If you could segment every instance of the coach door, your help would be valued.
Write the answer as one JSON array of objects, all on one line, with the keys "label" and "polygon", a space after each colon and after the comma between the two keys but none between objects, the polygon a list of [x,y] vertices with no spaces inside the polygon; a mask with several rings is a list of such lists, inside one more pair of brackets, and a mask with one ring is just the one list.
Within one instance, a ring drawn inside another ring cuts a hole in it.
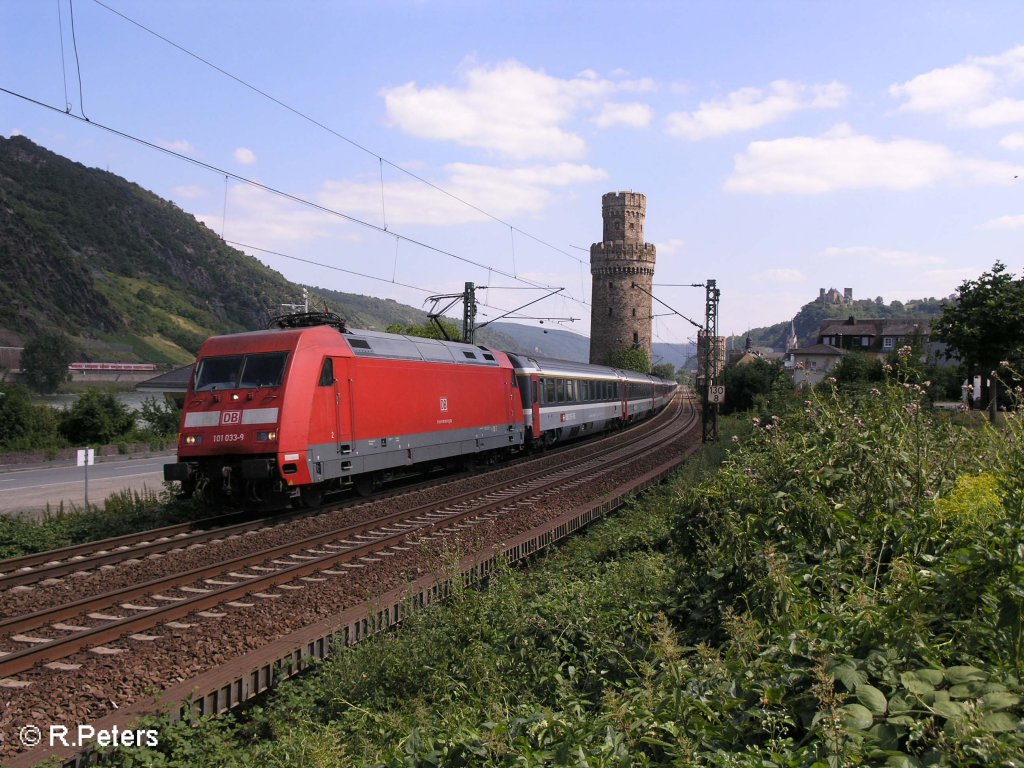
[{"label": "coach door", "polygon": [[342,400],[338,374],[335,369],[338,361],[330,357],[325,357],[322,366],[315,396],[315,419],[318,426],[315,436],[311,434],[311,442],[331,442],[336,446],[336,453],[341,453],[343,446],[347,441],[342,430],[342,420],[341,416]]},{"label": "coach door", "polygon": [[532,431],[535,439],[541,434],[541,425],[540,402],[541,397],[540,390],[540,380],[538,374],[532,374],[529,379],[529,396],[531,405],[532,419],[533,426]]}]

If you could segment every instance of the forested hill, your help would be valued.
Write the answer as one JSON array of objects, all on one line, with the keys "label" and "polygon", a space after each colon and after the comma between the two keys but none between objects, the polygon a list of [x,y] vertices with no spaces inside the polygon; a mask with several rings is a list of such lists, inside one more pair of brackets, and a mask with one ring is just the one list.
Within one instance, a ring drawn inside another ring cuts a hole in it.
[{"label": "forested hill", "polygon": [[[880,298],[873,300],[855,300],[848,304],[835,304],[812,301],[803,306],[794,318],[771,326],[752,329],[748,334],[754,346],[761,346],[784,350],[791,333],[791,322],[795,328],[801,347],[817,342],[817,333],[823,320],[834,318],[847,318],[852,316],[858,319],[868,319],[914,317],[936,317],[941,314],[944,300],[932,298],[904,302],[894,301],[887,304]],[[746,338],[734,337],[734,346],[738,343],[741,348]]]},{"label": "forested hill", "polygon": [[[280,304],[299,302],[302,289],[256,259],[225,244],[218,235],[176,205],[116,175],[70,161],[20,136],[0,140],[0,346],[18,346],[41,332],[58,330],[73,336],[85,360],[191,363],[201,342],[211,335],[265,327],[269,318],[280,313]],[[392,324],[411,325],[426,323],[426,312],[388,300],[314,287],[311,292],[318,307],[323,300],[353,327],[384,329]],[[586,360],[586,338],[558,331],[548,334],[507,323],[481,333],[478,341],[507,349]],[[574,337],[567,348],[560,336]]]},{"label": "forested hill", "polygon": [[22,137],[0,138],[0,325],[9,344],[42,331],[58,329],[83,337],[86,354],[118,352],[117,358],[162,361],[190,361],[200,342],[212,333],[261,327],[276,304],[295,300],[296,288],[275,271],[228,245],[191,215],[133,183],[105,171],[85,167],[53,153]]}]

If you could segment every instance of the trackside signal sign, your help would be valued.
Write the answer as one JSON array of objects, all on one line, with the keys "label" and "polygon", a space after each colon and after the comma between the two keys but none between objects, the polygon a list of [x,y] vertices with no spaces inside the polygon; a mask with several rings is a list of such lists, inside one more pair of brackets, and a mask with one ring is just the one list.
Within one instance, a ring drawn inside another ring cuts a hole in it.
[{"label": "trackside signal sign", "polygon": [[725,402],[726,387],[721,385],[713,385],[708,387],[708,402],[715,404],[719,404]]}]

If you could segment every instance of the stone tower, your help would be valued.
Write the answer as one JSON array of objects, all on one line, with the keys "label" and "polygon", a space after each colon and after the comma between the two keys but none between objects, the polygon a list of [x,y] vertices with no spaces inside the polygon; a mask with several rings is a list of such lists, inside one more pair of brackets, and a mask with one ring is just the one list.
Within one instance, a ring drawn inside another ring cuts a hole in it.
[{"label": "stone tower", "polygon": [[[651,294],[656,255],[654,245],[644,242],[645,195],[632,192],[619,192],[602,195],[603,241],[592,245],[590,251],[592,282],[592,305],[590,359],[591,364],[606,364],[608,353],[623,348],[634,347],[644,350],[651,361],[652,301]],[[632,287],[634,283],[644,290]]]}]

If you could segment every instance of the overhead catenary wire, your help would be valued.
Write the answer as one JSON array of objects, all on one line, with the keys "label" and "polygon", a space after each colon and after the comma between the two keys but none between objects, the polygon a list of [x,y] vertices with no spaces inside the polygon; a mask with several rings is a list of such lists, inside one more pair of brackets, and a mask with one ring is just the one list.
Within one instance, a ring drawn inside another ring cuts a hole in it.
[{"label": "overhead catenary wire", "polygon": [[89,118],[85,115],[84,106],[84,98],[80,59],[78,51],[74,17],[73,0],[68,0],[69,4],[70,25],[78,79],[80,101],[79,102],[79,109],[84,120],[89,121]]},{"label": "overhead catenary wire", "polygon": [[[253,251],[335,271],[366,279],[392,284],[404,288],[408,288],[425,294],[436,294],[440,291],[397,281],[395,278],[388,279],[301,257],[236,241],[225,240],[224,243],[243,249]],[[508,315],[524,307],[510,310],[482,301],[478,301],[478,306],[485,307]],[[498,287],[502,290],[537,290],[524,286],[515,287]],[[564,289],[549,289],[556,293]],[[481,290],[488,287],[481,285]],[[396,249],[398,241],[396,237]]]},{"label": "overhead catenary wire", "polygon": [[93,0],[94,3],[196,60],[299,117],[363,152],[377,158],[382,167],[385,163],[398,171],[496,222],[504,225],[546,247],[569,258],[582,263],[578,257],[512,224],[398,164],[393,162],[304,112],[294,107],[234,74],[115,9],[100,0]]},{"label": "overhead catenary wire", "polygon": [[61,65],[65,105],[65,112],[68,113],[72,110],[68,95],[68,88],[66,71],[65,48],[61,5],[63,0],[56,0],[58,23],[60,41]]},{"label": "overhead catenary wire", "polygon": [[553,286],[517,276],[500,269],[473,260],[453,252],[383,227],[241,175],[231,171],[156,144],[129,133],[87,118],[64,112],[50,104],[0,86],[0,91],[35,105],[87,124],[138,144],[264,191],[374,231],[392,236],[435,253],[449,257],[482,270],[487,270],[538,289],[552,290]]}]

